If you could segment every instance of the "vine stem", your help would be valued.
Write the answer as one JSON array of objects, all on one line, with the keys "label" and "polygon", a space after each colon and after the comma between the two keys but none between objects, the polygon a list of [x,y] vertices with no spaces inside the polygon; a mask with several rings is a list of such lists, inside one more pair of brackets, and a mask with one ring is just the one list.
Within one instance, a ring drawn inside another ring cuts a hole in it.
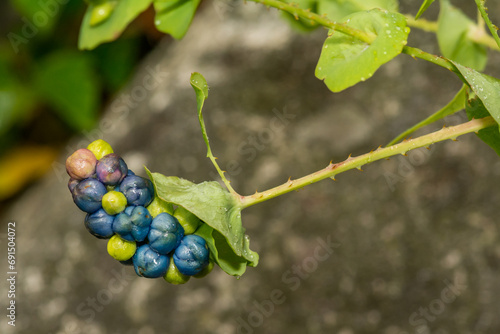
[{"label": "vine stem", "polygon": [[319,15],[308,10],[305,10],[293,4],[289,4],[278,0],[249,0],[251,1],[281,10],[291,14],[297,19],[301,17],[305,19],[311,20],[311,22],[342,33],[349,35],[369,44],[373,42],[376,36],[354,28],[342,23],[337,23],[331,20],[325,15]]},{"label": "vine stem", "polygon": [[493,25],[487,14],[485,4],[485,0],[475,0],[478,9],[481,15],[481,16],[489,29],[491,34],[493,37],[497,47],[500,48],[500,38],[498,35],[498,31],[497,33],[498,28]]},{"label": "vine stem", "polygon": [[375,150],[357,157],[353,157],[349,156],[346,160],[338,163],[331,163],[323,169],[294,180],[290,179],[283,184],[265,191],[257,192],[252,195],[238,197],[242,209],[268,200],[322,180],[328,178],[334,178],[338,174],[356,168],[361,169],[361,167],[372,162],[392,156],[400,154],[405,155],[409,151],[417,148],[428,147],[434,143],[451,139],[455,141],[458,136],[473,132],[477,132],[485,128],[498,125],[492,117],[489,116],[481,119],[475,119],[465,123],[456,126],[444,127],[440,130],[414,139],[404,141],[398,144],[384,148],[380,147]]}]

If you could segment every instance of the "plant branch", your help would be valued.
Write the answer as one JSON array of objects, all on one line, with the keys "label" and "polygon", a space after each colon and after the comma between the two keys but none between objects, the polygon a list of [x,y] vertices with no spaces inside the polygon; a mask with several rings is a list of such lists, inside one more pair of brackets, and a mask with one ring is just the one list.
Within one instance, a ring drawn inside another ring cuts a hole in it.
[{"label": "plant branch", "polygon": [[380,147],[375,150],[357,157],[349,157],[344,161],[337,163],[331,163],[323,169],[295,180],[290,179],[283,184],[274,188],[261,192],[257,192],[252,195],[239,197],[240,205],[242,209],[268,200],[327,178],[333,178],[338,174],[355,168],[359,169],[366,164],[395,155],[400,154],[406,155],[407,151],[422,147],[428,147],[432,144],[450,139],[454,140],[459,136],[473,132],[477,132],[482,129],[496,125],[498,125],[491,116],[479,119],[475,119],[457,126],[447,127],[435,132],[385,148]]},{"label": "plant branch", "polygon": [[308,10],[305,10],[293,4],[289,4],[278,0],[249,0],[254,2],[263,4],[267,6],[282,10],[292,15],[296,18],[302,17],[300,18],[311,20],[311,22],[348,35],[356,38],[366,43],[371,44],[376,37],[358,29],[353,28],[345,24],[332,21],[325,15],[319,15]]},{"label": "plant branch", "polygon": [[[374,37],[358,29],[352,28],[345,24],[334,22],[324,15],[319,15],[306,10],[302,9],[295,5],[290,4],[277,0],[249,0],[254,2],[263,4],[267,6],[282,10],[293,15],[297,18],[301,17],[302,18],[311,20],[311,22],[342,33],[349,35],[369,44],[373,43]],[[415,58],[420,58],[453,71],[455,69],[453,65],[444,58],[430,54],[419,49],[406,46],[401,51]]]},{"label": "plant branch", "polygon": [[[493,37],[497,47],[497,49],[500,49],[500,38],[497,31],[498,29],[492,23],[487,14],[485,6],[485,0],[475,0],[478,9],[481,15],[489,29]],[[483,36],[490,37],[486,35],[485,35]]]},{"label": "plant branch", "polygon": [[429,21],[425,19],[420,18],[417,20],[414,19],[414,16],[406,14],[404,15],[407,21],[407,25],[411,27],[417,28],[427,32],[437,32],[438,28],[438,23],[434,21]]}]

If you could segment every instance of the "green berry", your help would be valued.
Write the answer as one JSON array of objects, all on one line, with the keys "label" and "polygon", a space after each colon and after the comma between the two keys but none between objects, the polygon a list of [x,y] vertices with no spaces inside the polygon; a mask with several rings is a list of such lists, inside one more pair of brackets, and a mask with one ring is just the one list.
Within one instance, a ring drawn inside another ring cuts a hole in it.
[{"label": "green berry", "polygon": [[199,273],[193,276],[196,278],[202,278],[209,274],[212,270],[214,267],[214,262],[210,261],[208,265],[199,272]]},{"label": "green berry", "polygon": [[112,147],[105,141],[101,139],[98,139],[89,144],[87,148],[89,150],[94,154],[97,159],[98,160],[99,160],[103,157],[108,154],[114,153]]},{"label": "green berry", "polygon": [[193,234],[201,223],[200,219],[190,212],[184,208],[180,206],[179,205],[174,212],[174,216],[179,222],[184,229],[184,234],[186,235]]},{"label": "green berry", "polygon": [[185,275],[179,272],[178,268],[177,268],[172,259],[171,260],[170,258],[169,267],[166,274],[165,273],[164,279],[168,282],[175,285],[184,284],[188,282],[190,278],[190,276]]},{"label": "green berry", "polygon": [[161,213],[165,212],[169,214],[173,215],[174,210],[172,204],[164,201],[159,198],[159,197],[155,196],[153,200],[146,208],[150,213],[152,217],[153,218],[154,218]]},{"label": "green berry", "polygon": [[120,192],[116,191],[110,191],[105,194],[102,198],[102,206],[105,211],[110,215],[115,215],[121,212],[126,208],[127,204],[127,200],[124,194]]},{"label": "green berry", "polygon": [[135,254],[136,250],[136,241],[130,241],[124,240],[115,234],[109,239],[107,246],[107,250],[110,255],[115,259],[119,261],[125,261],[130,259]]}]

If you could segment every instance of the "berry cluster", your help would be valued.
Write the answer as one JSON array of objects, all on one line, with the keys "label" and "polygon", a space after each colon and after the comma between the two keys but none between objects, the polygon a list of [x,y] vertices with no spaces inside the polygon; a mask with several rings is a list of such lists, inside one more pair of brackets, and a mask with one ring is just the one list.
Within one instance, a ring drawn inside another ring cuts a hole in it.
[{"label": "berry cluster", "polygon": [[148,278],[164,277],[166,281],[175,284],[187,283],[191,276],[202,277],[209,273],[213,267],[213,263],[209,259],[209,251],[204,238],[193,234],[202,222],[190,212],[179,206],[174,210],[172,205],[156,197],[152,182],[133,173],[122,158],[114,153],[110,145],[102,140],[95,140],[87,148],[75,151],[66,161],[66,169],[70,177],[68,185],[76,205],[86,213],[85,226],[90,233],[98,238],[109,239],[107,248],[110,255],[124,264],[133,265],[137,275]]}]

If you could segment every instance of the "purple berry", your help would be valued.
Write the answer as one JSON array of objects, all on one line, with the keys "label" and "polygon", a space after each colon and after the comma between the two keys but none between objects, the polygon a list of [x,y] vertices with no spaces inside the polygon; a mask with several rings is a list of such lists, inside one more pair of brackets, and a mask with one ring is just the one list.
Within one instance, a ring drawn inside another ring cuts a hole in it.
[{"label": "purple berry", "polygon": [[99,160],[96,167],[96,171],[97,177],[100,181],[106,185],[110,185],[114,186],[117,185],[124,179],[128,172],[127,166],[123,159],[115,153],[112,153],[105,156]]},{"label": "purple berry", "polygon": [[87,149],[80,149],[76,151],[66,159],[66,170],[70,177],[79,180],[85,179],[90,177],[95,174],[96,169],[97,159],[91,151]]},{"label": "purple berry", "polygon": [[68,183],[68,189],[69,189],[72,194],[74,190],[80,181],[76,179],[72,178],[71,178]]}]

